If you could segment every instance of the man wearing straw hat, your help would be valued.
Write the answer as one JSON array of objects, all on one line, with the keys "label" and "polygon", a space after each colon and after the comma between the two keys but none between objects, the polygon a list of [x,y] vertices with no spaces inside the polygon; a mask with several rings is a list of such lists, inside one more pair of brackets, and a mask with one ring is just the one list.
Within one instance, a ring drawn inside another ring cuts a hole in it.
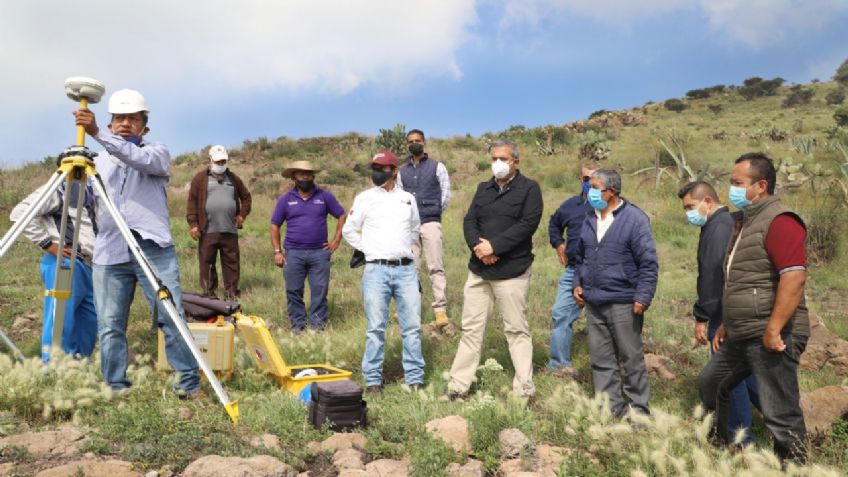
[{"label": "man wearing straw hat", "polygon": [[[327,297],[329,281],[331,255],[339,246],[347,213],[331,192],[315,185],[315,175],[320,171],[308,161],[296,161],[282,172],[283,177],[293,180],[295,186],[279,198],[271,219],[270,231],[275,265],[283,268],[287,300],[287,310],[293,333],[303,332],[308,324],[311,330],[319,331],[325,329],[328,313]],[[328,241],[327,214],[338,219],[333,238]],[[304,285],[308,277],[311,297],[308,315],[304,300]],[[287,227],[284,241],[281,246],[280,228],[285,221]]]}]

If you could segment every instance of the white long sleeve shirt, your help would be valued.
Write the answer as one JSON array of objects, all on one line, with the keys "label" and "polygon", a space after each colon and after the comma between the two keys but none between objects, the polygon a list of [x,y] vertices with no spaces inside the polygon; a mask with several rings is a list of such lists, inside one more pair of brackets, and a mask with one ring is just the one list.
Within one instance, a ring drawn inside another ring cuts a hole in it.
[{"label": "white long sleeve shirt", "polygon": [[350,210],[342,232],[345,240],[354,248],[364,252],[367,261],[380,259],[393,260],[404,258],[413,258],[412,246],[419,238],[420,219],[414,196],[396,186],[390,192],[381,187],[374,187],[358,194]]}]

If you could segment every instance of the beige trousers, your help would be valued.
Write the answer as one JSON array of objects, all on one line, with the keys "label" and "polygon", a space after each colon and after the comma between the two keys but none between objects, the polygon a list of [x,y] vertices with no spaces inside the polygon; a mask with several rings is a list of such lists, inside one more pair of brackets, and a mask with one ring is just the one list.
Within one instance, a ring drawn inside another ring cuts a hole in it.
[{"label": "beige trousers", "polygon": [[536,395],[532,377],[532,341],[525,313],[531,270],[529,269],[519,277],[503,280],[485,280],[470,271],[464,289],[464,301],[462,317],[462,334],[457,352],[450,371],[449,392],[465,393],[469,390],[479,364],[487,321],[494,310],[493,304],[497,304],[503,318],[503,327],[515,373],[513,384],[513,391],[517,396],[526,397]]},{"label": "beige trousers", "polygon": [[420,256],[423,249],[427,264],[428,273],[431,283],[434,300],[431,305],[434,312],[445,312],[447,307],[446,288],[446,278],[443,261],[442,232],[442,227],[440,222],[428,222],[420,225],[420,239],[413,244],[412,249],[414,259],[416,267],[416,272],[420,270],[421,257]]}]

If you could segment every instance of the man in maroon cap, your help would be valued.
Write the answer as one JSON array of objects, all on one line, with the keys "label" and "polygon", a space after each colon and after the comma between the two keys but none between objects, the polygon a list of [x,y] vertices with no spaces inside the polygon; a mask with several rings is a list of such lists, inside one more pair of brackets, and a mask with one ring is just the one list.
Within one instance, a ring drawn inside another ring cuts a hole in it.
[{"label": "man in maroon cap", "polygon": [[415,390],[423,387],[425,362],[422,355],[420,333],[421,295],[411,246],[419,239],[420,219],[415,197],[396,186],[398,171],[398,160],[391,152],[384,150],[376,153],[371,161],[372,179],[375,186],[357,195],[343,228],[343,237],[354,248],[363,252],[367,259],[361,285],[367,322],[366,343],[362,364],[362,370],[368,391],[374,395],[382,390],[382,366],[384,357],[385,339],[390,299],[394,297],[403,344],[402,359],[406,384]]}]

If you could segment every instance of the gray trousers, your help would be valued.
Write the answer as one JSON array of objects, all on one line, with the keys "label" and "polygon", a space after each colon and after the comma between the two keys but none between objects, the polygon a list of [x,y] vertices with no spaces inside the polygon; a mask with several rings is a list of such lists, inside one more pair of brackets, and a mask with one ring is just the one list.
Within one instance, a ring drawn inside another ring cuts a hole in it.
[{"label": "gray trousers", "polygon": [[625,396],[636,413],[650,414],[648,404],[650,389],[644,357],[642,339],[643,317],[632,314],[633,303],[594,305],[587,303],[585,308],[587,319],[588,341],[594,388],[595,394],[606,393],[609,397],[611,410],[616,417],[623,417],[627,412],[628,407]]}]

